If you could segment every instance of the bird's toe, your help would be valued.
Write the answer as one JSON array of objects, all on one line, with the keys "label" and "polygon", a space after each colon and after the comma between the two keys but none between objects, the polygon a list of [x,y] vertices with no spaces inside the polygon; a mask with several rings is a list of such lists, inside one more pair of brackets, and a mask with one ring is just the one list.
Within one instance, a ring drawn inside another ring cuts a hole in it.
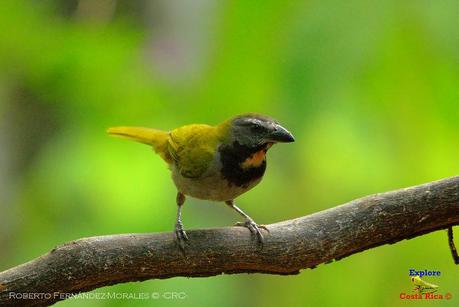
[{"label": "bird's toe", "polygon": [[182,251],[185,249],[185,244],[189,239],[186,232],[185,231],[180,225],[177,225],[175,231],[177,242],[179,246]]},{"label": "bird's toe", "polygon": [[248,228],[252,234],[256,235],[257,239],[258,242],[261,247],[263,247],[264,239],[264,237],[260,229],[265,229],[268,233],[269,231],[266,227],[266,226],[256,224],[253,220],[249,219],[244,222],[238,222],[234,225],[236,226],[240,226]]}]

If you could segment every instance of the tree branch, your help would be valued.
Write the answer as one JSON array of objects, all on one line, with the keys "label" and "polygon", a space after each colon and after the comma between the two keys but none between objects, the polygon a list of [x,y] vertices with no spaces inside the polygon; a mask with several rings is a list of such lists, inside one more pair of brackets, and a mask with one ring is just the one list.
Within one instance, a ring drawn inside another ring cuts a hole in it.
[{"label": "tree branch", "polygon": [[[0,304],[37,305],[48,305],[66,297],[60,295],[87,291],[100,287],[125,282],[168,278],[177,276],[200,277],[232,273],[298,274],[300,269],[315,267],[319,264],[337,260],[367,249],[385,244],[390,244],[441,229],[445,229],[459,224],[459,176],[401,190],[361,198],[340,206],[296,219],[268,225],[270,233],[265,235],[265,245],[261,250],[248,229],[237,227],[188,231],[189,241],[184,255],[175,243],[174,233],[130,234],[83,238],[57,247],[50,252],[29,262],[0,273]],[[17,299],[16,293],[49,293],[50,295],[31,300]]]}]

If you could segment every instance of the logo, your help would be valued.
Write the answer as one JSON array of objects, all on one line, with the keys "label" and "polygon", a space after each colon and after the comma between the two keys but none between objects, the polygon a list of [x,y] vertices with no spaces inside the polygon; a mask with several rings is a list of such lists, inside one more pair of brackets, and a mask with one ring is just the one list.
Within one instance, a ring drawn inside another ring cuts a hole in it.
[{"label": "logo", "polygon": [[441,276],[441,272],[439,271],[422,270],[418,271],[414,269],[409,269],[409,273],[411,284],[413,287],[412,291],[408,293],[405,292],[401,292],[399,298],[403,300],[449,300],[452,298],[452,294],[448,292],[444,293],[439,291],[440,288],[435,281],[435,283],[421,279],[425,276],[433,277],[437,277]]}]

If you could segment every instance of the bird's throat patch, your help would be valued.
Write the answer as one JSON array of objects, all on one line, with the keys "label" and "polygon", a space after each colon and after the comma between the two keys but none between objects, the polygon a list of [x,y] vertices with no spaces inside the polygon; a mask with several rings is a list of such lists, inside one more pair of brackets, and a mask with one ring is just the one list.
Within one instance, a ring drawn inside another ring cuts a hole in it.
[{"label": "bird's throat patch", "polygon": [[266,149],[264,149],[254,153],[243,161],[240,166],[244,169],[246,169],[256,167],[260,167],[265,160],[266,154]]},{"label": "bird's throat patch", "polygon": [[237,142],[233,142],[232,144],[226,145],[227,144],[219,146],[220,157],[222,165],[222,169],[221,171],[224,178],[227,179],[230,185],[235,185],[241,187],[248,187],[253,182],[260,179],[264,174],[266,167],[266,162],[265,155],[268,147],[264,145],[257,148],[253,148],[241,145]]}]

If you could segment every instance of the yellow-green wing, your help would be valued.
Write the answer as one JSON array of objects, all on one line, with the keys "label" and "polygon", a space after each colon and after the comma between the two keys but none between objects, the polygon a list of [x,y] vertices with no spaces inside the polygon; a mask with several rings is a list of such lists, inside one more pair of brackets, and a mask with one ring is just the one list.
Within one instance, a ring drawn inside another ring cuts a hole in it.
[{"label": "yellow-green wing", "polygon": [[182,176],[190,178],[197,178],[203,175],[210,165],[216,153],[216,147],[219,141],[219,138],[215,127],[204,125],[189,125],[175,129],[170,133],[169,144],[169,152]]}]

